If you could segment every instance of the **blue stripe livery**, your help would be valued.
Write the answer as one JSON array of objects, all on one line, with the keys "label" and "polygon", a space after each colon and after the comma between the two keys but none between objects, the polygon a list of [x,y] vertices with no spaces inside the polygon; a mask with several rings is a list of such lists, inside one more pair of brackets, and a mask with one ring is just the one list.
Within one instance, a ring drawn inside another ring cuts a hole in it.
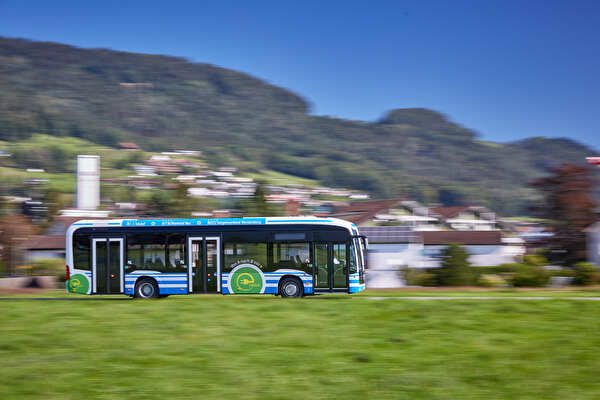
[{"label": "blue stripe livery", "polygon": [[[164,295],[189,294],[188,275],[184,273],[176,273],[172,274],[152,272],[148,273],[144,273],[144,271],[137,271],[125,274],[125,284],[124,293],[128,295],[133,295],[135,284],[140,277],[151,277],[156,279],[159,287],[159,294]],[[299,277],[303,284],[305,294],[314,294],[313,277],[304,273],[282,272],[271,272],[264,273],[265,281],[265,287],[264,294],[277,294],[280,279],[285,275],[291,275]],[[349,275],[349,293],[356,293],[365,289],[365,284],[360,284],[358,273]],[[229,273],[222,273],[221,280],[221,294],[231,294],[228,289]]]},{"label": "blue stripe livery", "polygon": [[237,225],[262,225],[266,224],[266,218],[225,218],[219,219],[216,218],[212,219],[161,219],[139,220],[122,220],[121,225],[126,227],[153,226],[214,226]]}]

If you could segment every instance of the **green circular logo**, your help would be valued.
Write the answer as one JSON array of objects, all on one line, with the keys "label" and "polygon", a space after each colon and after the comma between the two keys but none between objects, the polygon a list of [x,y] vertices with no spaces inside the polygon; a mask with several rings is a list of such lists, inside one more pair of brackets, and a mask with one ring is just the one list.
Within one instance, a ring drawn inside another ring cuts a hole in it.
[{"label": "green circular logo", "polygon": [[89,283],[88,279],[85,275],[81,274],[74,274],[68,281],[68,288],[69,292],[74,293],[80,293],[87,294],[89,289]]},{"label": "green circular logo", "polygon": [[237,266],[232,270],[228,284],[231,293],[241,294],[264,293],[264,278],[261,270],[256,265],[245,263]]}]

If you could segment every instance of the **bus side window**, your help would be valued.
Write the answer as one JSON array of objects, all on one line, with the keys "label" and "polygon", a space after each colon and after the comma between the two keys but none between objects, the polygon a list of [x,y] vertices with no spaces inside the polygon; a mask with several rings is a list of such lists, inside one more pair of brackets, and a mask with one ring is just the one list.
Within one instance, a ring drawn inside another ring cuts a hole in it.
[{"label": "bus side window", "polygon": [[185,240],[185,235],[181,234],[171,234],[168,238],[168,264],[167,266],[168,272],[185,272],[187,271],[185,259]]},{"label": "bus side window", "polygon": [[90,239],[88,235],[73,235],[73,266],[75,269],[91,271],[91,265],[90,258],[91,260],[90,243]]},{"label": "bus side window", "polygon": [[126,271],[131,272],[135,270],[151,270],[159,272],[176,272],[167,269],[166,262],[166,235],[162,234],[130,234],[127,238],[127,260]]},{"label": "bus side window", "polygon": [[251,263],[257,266],[262,270],[266,269],[268,265],[267,248],[267,243],[224,243],[224,258],[223,271],[230,271],[237,265],[243,262]]},{"label": "bus side window", "polygon": [[300,270],[309,274],[312,274],[312,269],[310,253],[310,245],[307,241],[303,243],[273,243],[273,263],[274,261],[273,270],[284,269],[293,269]]}]

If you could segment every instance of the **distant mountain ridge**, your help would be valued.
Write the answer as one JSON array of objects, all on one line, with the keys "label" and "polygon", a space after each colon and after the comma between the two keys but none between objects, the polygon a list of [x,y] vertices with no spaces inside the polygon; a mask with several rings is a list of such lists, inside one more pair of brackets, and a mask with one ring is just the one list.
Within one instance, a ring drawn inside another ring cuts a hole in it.
[{"label": "distant mountain ridge", "polygon": [[113,145],[118,142],[133,142],[148,150],[185,149],[203,150],[212,162],[222,165],[234,163],[241,168],[249,170],[270,169],[321,180],[325,184],[369,191],[376,197],[408,197],[425,202],[438,202],[449,205],[464,203],[480,204],[506,215],[524,212],[535,193],[526,186],[527,182],[544,174],[545,165],[560,162],[581,163],[594,150],[569,139],[532,138],[508,144],[479,141],[473,131],[449,121],[442,113],[422,108],[390,110],[376,123],[308,115],[309,104],[295,93],[239,72],[170,56],[138,54],[102,49],[82,49],[66,45],[0,37],[0,140],[20,141],[36,133],[80,137],[99,144]]}]

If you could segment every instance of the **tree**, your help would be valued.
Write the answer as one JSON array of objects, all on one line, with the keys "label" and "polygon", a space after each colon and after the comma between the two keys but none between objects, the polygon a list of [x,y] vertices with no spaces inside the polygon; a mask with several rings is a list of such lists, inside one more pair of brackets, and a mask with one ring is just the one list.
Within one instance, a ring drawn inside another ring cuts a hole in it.
[{"label": "tree", "polygon": [[10,215],[0,219],[0,244],[2,251],[2,262],[8,274],[14,274],[16,266],[23,262],[23,247],[29,237],[37,233],[36,227],[25,217],[21,215]]},{"label": "tree", "polygon": [[43,201],[45,206],[47,207],[46,212],[46,218],[48,222],[52,220],[54,216],[58,215],[60,209],[69,205],[63,198],[58,190],[48,187],[45,192]]},{"label": "tree", "polygon": [[245,216],[253,217],[264,216],[273,216],[275,212],[272,206],[267,203],[265,196],[265,192],[261,183],[256,186],[255,192],[253,197],[246,200],[243,205],[244,213]]},{"label": "tree", "polygon": [[168,205],[169,215],[179,217],[189,217],[193,211],[195,211],[198,207],[198,202],[194,197],[189,196],[188,191],[188,185],[181,183],[179,183],[174,191],[172,198]]},{"label": "tree", "polygon": [[468,260],[468,254],[464,247],[457,244],[450,244],[442,251],[442,267],[436,270],[437,279],[439,286],[461,286],[470,285],[473,279],[473,275],[470,269],[470,264]]},{"label": "tree", "polygon": [[150,197],[147,203],[148,213],[153,216],[168,216],[171,209],[172,200],[170,196],[166,191],[162,190],[155,190]]},{"label": "tree", "polygon": [[548,249],[548,258],[552,262],[570,266],[586,259],[586,234],[583,230],[596,221],[595,211],[596,205],[592,196],[594,181],[592,172],[589,168],[567,163],[548,169],[553,175],[533,181],[530,185],[540,191],[543,196],[543,201],[534,208],[535,213],[541,217],[552,221],[553,236],[547,240],[546,245]]}]

